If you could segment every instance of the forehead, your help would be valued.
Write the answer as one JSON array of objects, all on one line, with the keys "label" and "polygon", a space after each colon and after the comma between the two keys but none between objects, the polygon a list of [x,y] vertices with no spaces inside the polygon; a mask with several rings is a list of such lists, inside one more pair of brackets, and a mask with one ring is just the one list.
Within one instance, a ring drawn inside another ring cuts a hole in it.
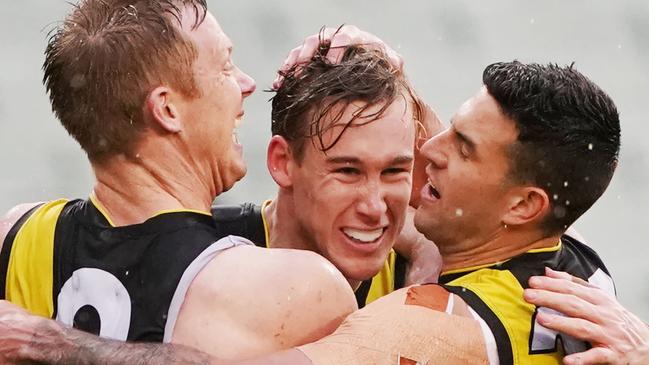
[{"label": "forehead", "polygon": [[514,121],[505,115],[496,101],[488,92],[486,87],[482,87],[479,92],[461,106],[453,117],[451,128],[465,136],[474,143],[479,148],[486,148],[493,147],[502,148],[507,147],[515,141],[518,133]]},{"label": "forehead", "polygon": [[214,16],[209,12],[207,12],[204,21],[196,28],[193,27],[197,17],[201,15],[196,13],[192,7],[185,7],[182,13],[182,30],[186,37],[193,41],[200,55],[206,56],[212,62],[226,59],[231,51],[233,45],[229,38],[222,29]]},{"label": "forehead", "polygon": [[[412,108],[400,95],[384,112],[381,117],[374,120],[370,116],[380,110],[383,105],[374,105],[369,107],[345,129],[345,127],[365,104],[361,102],[352,103],[345,108],[340,119],[323,135],[323,146],[329,146],[338,138],[334,146],[325,153],[314,146],[320,146],[316,136],[312,138],[312,143],[306,142],[305,158],[313,157],[318,161],[339,157],[352,157],[366,163],[381,162],[399,157],[412,156],[414,147],[415,127]],[[329,114],[336,115],[336,109]]]}]

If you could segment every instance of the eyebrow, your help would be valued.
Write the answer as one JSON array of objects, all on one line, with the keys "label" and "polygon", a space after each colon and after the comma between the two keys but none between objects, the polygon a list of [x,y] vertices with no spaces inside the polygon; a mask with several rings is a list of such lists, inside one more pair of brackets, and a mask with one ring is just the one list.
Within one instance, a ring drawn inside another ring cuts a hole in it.
[{"label": "eyebrow", "polygon": [[[326,162],[330,164],[360,164],[362,163],[360,159],[355,157],[347,156],[337,156],[333,157],[326,158]],[[390,165],[396,165],[410,163],[415,159],[412,155],[400,155],[391,160]]]}]

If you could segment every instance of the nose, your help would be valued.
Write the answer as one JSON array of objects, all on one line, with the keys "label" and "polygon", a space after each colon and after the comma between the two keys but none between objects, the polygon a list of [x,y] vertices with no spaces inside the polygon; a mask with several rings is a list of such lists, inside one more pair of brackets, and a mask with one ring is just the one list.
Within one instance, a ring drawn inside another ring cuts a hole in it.
[{"label": "nose", "polygon": [[238,76],[237,80],[244,98],[250,96],[256,89],[256,84],[253,78],[239,69],[238,70]]},{"label": "nose", "polygon": [[385,199],[385,195],[379,183],[373,182],[369,182],[361,189],[357,206],[357,210],[360,215],[364,217],[370,222],[375,223],[379,222],[387,211],[387,205]]},{"label": "nose", "polygon": [[445,169],[448,164],[448,156],[444,149],[445,137],[446,133],[441,133],[425,142],[420,150],[422,155],[427,159],[432,167],[439,169]]}]

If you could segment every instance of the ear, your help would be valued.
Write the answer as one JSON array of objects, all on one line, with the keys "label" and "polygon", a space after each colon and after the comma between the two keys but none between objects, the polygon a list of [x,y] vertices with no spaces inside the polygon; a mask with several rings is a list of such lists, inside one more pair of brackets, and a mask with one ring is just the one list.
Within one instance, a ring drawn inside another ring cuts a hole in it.
[{"label": "ear", "polygon": [[503,218],[503,223],[510,226],[520,225],[539,220],[547,214],[550,205],[548,195],[543,189],[536,187],[524,187],[514,194],[511,197],[507,211]]},{"label": "ear", "polygon": [[178,100],[177,94],[167,87],[160,86],[155,88],[147,97],[146,102],[146,107],[149,114],[151,115],[153,123],[157,126],[170,133],[177,133],[182,131],[182,125],[178,111],[178,107],[175,102]]},{"label": "ear", "polygon": [[293,153],[287,141],[281,136],[276,136],[272,137],[269,143],[267,153],[267,167],[272,178],[281,188],[287,188],[292,186],[292,182],[295,164]]}]

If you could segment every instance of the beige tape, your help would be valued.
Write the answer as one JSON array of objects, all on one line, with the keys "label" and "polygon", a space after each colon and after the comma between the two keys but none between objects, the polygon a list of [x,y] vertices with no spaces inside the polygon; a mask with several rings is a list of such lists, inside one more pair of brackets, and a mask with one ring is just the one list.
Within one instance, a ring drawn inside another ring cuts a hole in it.
[{"label": "beige tape", "polygon": [[387,296],[350,315],[334,333],[315,343],[298,348],[316,365],[332,365],[347,364],[351,365],[384,364],[389,365],[402,364],[443,364],[448,365],[471,364],[488,364],[483,335],[478,322],[473,319],[434,310],[417,305],[404,305],[407,289],[402,289]]}]

